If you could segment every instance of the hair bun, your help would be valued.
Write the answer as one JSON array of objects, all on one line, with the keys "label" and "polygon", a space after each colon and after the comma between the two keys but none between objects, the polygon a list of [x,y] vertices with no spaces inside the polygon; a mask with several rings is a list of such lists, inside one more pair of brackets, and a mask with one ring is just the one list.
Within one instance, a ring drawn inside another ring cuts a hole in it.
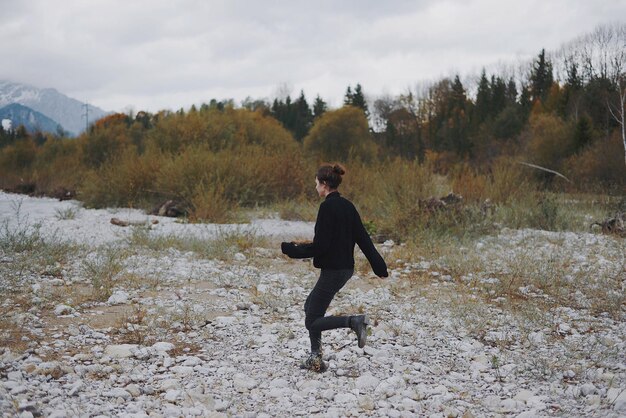
[{"label": "hair bun", "polygon": [[336,164],[332,167],[332,171],[337,174],[339,175],[343,175],[345,174],[345,170],[344,169],[341,165],[337,164]]}]

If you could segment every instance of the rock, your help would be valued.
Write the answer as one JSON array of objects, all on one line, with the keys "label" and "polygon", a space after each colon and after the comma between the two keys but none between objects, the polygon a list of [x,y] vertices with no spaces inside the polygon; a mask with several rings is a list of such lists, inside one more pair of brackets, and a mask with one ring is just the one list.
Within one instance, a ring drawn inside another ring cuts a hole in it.
[{"label": "rock", "polygon": [[84,385],[82,380],[78,380],[73,384],[68,392],[69,397],[70,396],[74,396],[77,395],[79,391],[83,388]]},{"label": "rock", "polygon": [[182,366],[195,366],[200,365],[204,362],[201,359],[195,356],[187,356],[189,357],[185,357],[183,363],[182,361]]},{"label": "rock", "polygon": [[521,390],[521,391],[517,393],[513,399],[519,401],[524,402],[528,402],[529,399],[534,395],[531,391],[527,390]]},{"label": "rock", "polygon": [[131,394],[135,398],[140,396],[141,395],[141,391],[138,385],[134,384],[130,384],[125,387],[125,390]]},{"label": "rock", "polygon": [[356,388],[362,391],[367,390],[374,390],[379,385],[380,381],[379,379],[368,373],[363,375],[356,379],[356,383],[355,384]]},{"label": "rock", "polygon": [[247,258],[246,257],[243,253],[237,252],[239,253],[235,253],[233,257],[234,260],[240,262],[246,261]]},{"label": "rock", "polygon": [[375,406],[375,404],[374,399],[370,396],[366,395],[362,395],[358,397],[358,405],[361,409],[366,411],[370,411],[374,410]]},{"label": "rock", "polygon": [[75,310],[71,307],[67,305],[63,304],[60,304],[55,307],[54,312],[57,316],[69,315],[75,312]]},{"label": "rock", "polygon": [[129,294],[126,292],[121,290],[117,290],[110,296],[107,302],[108,304],[113,305],[119,305],[128,303],[129,298]]},{"label": "rock", "polygon": [[357,399],[355,395],[351,393],[338,393],[334,396],[334,400],[336,403],[343,404],[356,402],[356,398]]},{"label": "rock", "polygon": [[220,400],[221,401],[216,401],[215,404],[214,409],[215,407],[215,411],[220,412],[226,411],[229,407],[230,406],[229,402]]},{"label": "rock", "polygon": [[178,379],[166,379],[161,382],[160,389],[165,392],[171,389],[179,388],[181,383]]},{"label": "rock", "polygon": [[523,407],[523,403],[519,401],[517,401],[513,399],[505,399],[500,402],[500,406],[502,410],[503,411],[509,413],[514,412]]},{"label": "rock", "polygon": [[180,398],[182,393],[180,390],[174,389],[170,389],[165,393],[164,398],[166,401],[174,403],[175,402]]},{"label": "rock", "polygon": [[109,345],[105,347],[104,351],[104,355],[117,359],[122,358],[128,358],[133,357],[135,351],[139,346],[135,344],[121,344],[119,345]]},{"label": "rock", "polygon": [[452,407],[448,406],[444,408],[443,415],[448,418],[456,418],[460,416],[460,411]]},{"label": "rock", "polygon": [[263,346],[257,350],[257,353],[261,355],[265,355],[272,354],[273,350],[271,347],[272,346]]},{"label": "rock", "polygon": [[157,353],[156,350],[155,350],[150,347],[139,347],[136,349],[132,349],[131,351],[134,357],[141,360],[145,360],[148,359]]},{"label": "rock", "polygon": [[178,375],[184,376],[188,376],[193,374],[193,367],[187,366],[176,366],[170,368],[170,371]]},{"label": "rock", "polygon": [[597,389],[593,384],[589,383],[586,383],[588,384],[584,384],[579,387],[580,391],[581,396],[586,396],[597,393]]},{"label": "rock", "polygon": [[234,324],[237,322],[237,318],[232,316],[219,316],[214,319],[214,323],[218,326],[221,327],[226,327]]},{"label": "rock", "polygon": [[17,386],[16,386],[10,391],[11,395],[17,395],[25,393],[28,391],[28,387],[24,385],[19,385]]},{"label": "rock", "polygon": [[175,346],[173,343],[165,342],[156,342],[151,346],[156,352],[160,354],[164,354],[171,350],[175,348]]},{"label": "rock", "polygon": [[21,381],[23,378],[23,376],[21,372],[19,371],[13,371],[15,372],[11,372],[7,373],[7,380],[12,381]]},{"label": "rock", "polygon": [[618,412],[626,413],[626,390],[622,389],[612,388],[607,392],[607,400],[613,404],[613,409]]},{"label": "rock", "polygon": [[131,394],[127,391],[121,388],[114,388],[109,391],[106,391],[102,393],[103,396],[113,398],[121,398],[125,400],[129,400],[132,398]]},{"label": "rock", "polygon": [[276,378],[271,381],[269,385],[272,388],[284,388],[289,386],[289,382],[285,379],[281,378]]},{"label": "rock", "polygon": [[236,391],[241,393],[246,392],[256,387],[259,384],[255,380],[248,376],[242,373],[238,373],[233,376],[233,385]]}]

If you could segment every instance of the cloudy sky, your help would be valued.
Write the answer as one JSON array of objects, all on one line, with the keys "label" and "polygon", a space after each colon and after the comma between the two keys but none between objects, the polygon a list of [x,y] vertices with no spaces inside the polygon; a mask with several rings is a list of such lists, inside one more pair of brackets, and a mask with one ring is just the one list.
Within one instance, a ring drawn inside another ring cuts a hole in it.
[{"label": "cloudy sky", "polygon": [[460,72],[462,76],[479,72],[482,67],[532,58],[543,48],[552,50],[600,25],[626,20],[626,0],[350,0],[286,1],[144,0],[0,0],[0,79],[56,89],[72,97],[111,111],[176,109],[216,99],[232,98],[239,102],[246,97],[271,99],[286,91],[295,97],[303,89],[310,102],[318,94],[334,108],[340,105],[347,86],[360,83],[368,96],[395,95],[419,83]]}]

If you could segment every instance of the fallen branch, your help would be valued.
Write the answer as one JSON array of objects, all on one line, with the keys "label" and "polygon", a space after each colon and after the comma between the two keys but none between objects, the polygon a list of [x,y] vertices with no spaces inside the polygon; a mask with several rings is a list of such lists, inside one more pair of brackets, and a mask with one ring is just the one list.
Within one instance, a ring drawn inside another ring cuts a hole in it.
[{"label": "fallen branch", "polygon": [[134,226],[140,226],[153,225],[158,223],[159,221],[155,219],[148,222],[144,221],[128,221],[122,220],[118,218],[111,218],[110,223],[121,227]]},{"label": "fallen branch", "polygon": [[519,164],[525,165],[529,167],[534,168],[548,172],[556,175],[562,178],[571,183],[571,180],[570,180],[562,174],[556,171],[543,167],[534,164],[523,162],[519,162]]}]

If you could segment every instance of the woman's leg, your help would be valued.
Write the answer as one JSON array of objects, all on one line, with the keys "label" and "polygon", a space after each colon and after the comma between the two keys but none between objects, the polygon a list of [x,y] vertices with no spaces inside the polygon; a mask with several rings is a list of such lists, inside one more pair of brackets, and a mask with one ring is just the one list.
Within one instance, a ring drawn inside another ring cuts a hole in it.
[{"label": "woman's leg", "polygon": [[321,349],[321,332],[327,330],[339,328],[350,328],[350,316],[325,316],[326,311],[335,295],[347,282],[353,274],[353,269],[339,270],[331,270],[323,269],[317,282],[307,299],[305,305],[305,324],[310,336],[312,353],[320,353]]}]

